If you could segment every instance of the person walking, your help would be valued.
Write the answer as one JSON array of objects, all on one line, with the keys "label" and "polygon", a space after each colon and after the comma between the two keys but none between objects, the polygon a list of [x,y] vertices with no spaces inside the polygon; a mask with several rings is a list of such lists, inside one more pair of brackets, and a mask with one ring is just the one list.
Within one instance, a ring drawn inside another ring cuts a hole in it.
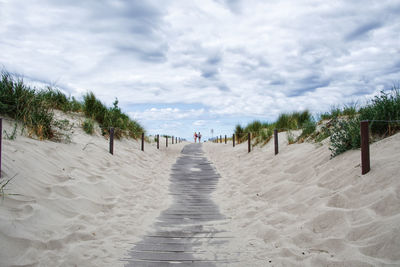
[{"label": "person walking", "polygon": [[201,133],[199,131],[198,135],[199,143],[201,142]]},{"label": "person walking", "polygon": [[197,136],[198,138],[196,131],[194,134],[194,138],[195,144],[197,141]]}]

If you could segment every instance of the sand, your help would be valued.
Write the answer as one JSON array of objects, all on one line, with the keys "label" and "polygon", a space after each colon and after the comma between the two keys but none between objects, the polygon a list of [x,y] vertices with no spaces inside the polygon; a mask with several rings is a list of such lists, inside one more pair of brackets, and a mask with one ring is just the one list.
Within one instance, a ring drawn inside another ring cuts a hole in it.
[{"label": "sand", "polygon": [[361,175],[359,150],[349,151],[331,160],[327,140],[320,144],[307,143],[288,145],[285,133],[279,133],[280,153],[274,156],[273,141],[263,147],[255,147],[251,153],[247,153],[247,144],[241,144],[233,148],[231,144],[206,143],[203,148],[221,176],[217,190],[213,195],[214,201],[221,207],[221,213],[231,218],[227,228],[238,236],[230,246],[230,250],[240,250],[240,262],[236,266],[400,266],[400,133],[371,145],[371,171],[365,175]]},{"label": "sand", "polygon": [[[228,220],[222,227],[234,237],[221,251],[234,255],[241,261],[228,266],[400,266],[400,133],[371,145],[371,172],[361,176],[360,165],[360,150],[349,151],[331,160],[327,140],[320,144],[307,143],[288,145],[284,133],[280,133],[280,152],[276,157],[273,153],[273,142],[247,153],[247,144],[241,144],[232,149],[232,143],[224,144],[205,143],[202,148],[221,176],[212,198]],[[3,140],[3,180],[14,177],[6,188],[6,194],[0,201],[0,266],[122,266],[129,250],[149,232],[158,215],[169,206],[172,200],[168,193],[170,171],[184,144],[170,145],[167,150],[162,137],[161,149],[157,150],[154,143],[146,143],[145,152],[140,151],[140,142],[125,139],[115,142],[115,155],[108,154],[108,141],[97,132],[92,136],[85,134],[80,126],[84,118],[80,114],[67,115],[56,113],[59,119],[68,119],[73,126],[65,128],[61,143],[35,140],[18,134],[16,140]],[[14,123],[6,120],[3,126],[9,134]]]},{"label": "sand", "polygon": [[[170,169],[182,149],[183,144],[170,145],[165,149],[165,138],[161,139],[161,149],[157,151],[155,143],[145,145],[145,152],[140,151],[140,142],[125,139],[115,142],[115,155],[108,154],[108,141],[97,131],[93,136],[85,134],[80,126],[84,118],[78,114],[65,115],[56,112],[58,119],[69,119],[69,127],[64,127],[62,142],[40,141],[20,135],[19,130],[15,140],[3,140],[3,156],[2,177],[3,181],[13,177],[6,189],[6,195],[0,199],[0,266],[123,266],[124,262],[120,261],[145,232],[149,230],[160,212],[168,207],[171,201],[168,191]],[[7,120],[2,123],[8,134],[12,132],[13,122]]]}]

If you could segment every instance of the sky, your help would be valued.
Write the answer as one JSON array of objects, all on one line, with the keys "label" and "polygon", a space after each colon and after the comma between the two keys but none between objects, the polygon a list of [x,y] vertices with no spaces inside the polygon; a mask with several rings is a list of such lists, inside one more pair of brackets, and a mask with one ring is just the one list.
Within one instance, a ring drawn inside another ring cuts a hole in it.
[{"label": "sky", "polygon": [[122,110],[145,127],[148,134],[167,134],[191,139],[194,131],[202,133],[204,139],[217,135],[231,134],[236,124],[244,125],[256,119],[272,122],[282,113],[307,109],[316,114],[327,111],[332,107],[353,103],[362,104],[382,90],[387,90],[400,81],[400,0],[359,1],[293,0],[268,1],[258,0],[153,0],[0,0],[0,69],[19,75],[27,82],[40,88],[47,84],[58,87],[68,95],[79,97],[91,90],[105,104],[112,105],[116,97]]}]

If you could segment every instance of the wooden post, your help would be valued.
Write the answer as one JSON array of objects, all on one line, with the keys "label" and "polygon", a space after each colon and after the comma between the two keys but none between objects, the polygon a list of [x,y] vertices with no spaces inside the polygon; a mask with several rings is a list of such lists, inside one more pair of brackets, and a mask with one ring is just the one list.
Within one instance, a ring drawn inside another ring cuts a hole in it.
[{"label": "wooden post", "polygon": [[157,149],[159,149],[159,133],[157,136]]},{"label": "wooden post", "polygon": [[2,118],[0,118],[0,179],[1,177],[1,165],[2,161],[1,163],[2,146]]},{"label": "wooden post", "polygon": [[274,141],[275,151],[275,155],[277,155],[279,151],[278,150],[278,133],[277,129],[274,129]]},{"label": "wooden post", "polygon": [[360,122],[361,138],[361,160],[362,176],[370,171],[370,162],[369,143],[369,122],[367,121],[362,121]]},{"label": "wooden post", "polygon": [[175,143],[178,143],[178,139],[179,138],[175,137]]},{"label": "wooden post", "polygon": [[166,136],[166,147],[168,147],[168,136]]},{"label": "wooden post", "polygon": [[232,138],[233,140],[233,147],[235,147],[235,134],[234,133]]},{"label": "wooden post", "polygon": [[248,133],[248,153],[252,152],[251,151],[251,133]]},{"label": "wooden post", "polygon": [[222,143],[222,135],[220,135],[220,143]]},{"label": "wooden post", "polygon": [[144,133],[142,133],[141,138],[141,150],[144,151]]},{"label": "wooden post", "polygon": [[225,135],[225,144],[227,144],[227,135]]},{"label": "wooden post", "polygon": [[110,142],[109,147],[109,151],[113,156],[114,144],[114,129],[112,126],[110,129]]},{"label": "wooden post", "polygon": [[172,136],[172,144],[174,144],[174,136]]}]

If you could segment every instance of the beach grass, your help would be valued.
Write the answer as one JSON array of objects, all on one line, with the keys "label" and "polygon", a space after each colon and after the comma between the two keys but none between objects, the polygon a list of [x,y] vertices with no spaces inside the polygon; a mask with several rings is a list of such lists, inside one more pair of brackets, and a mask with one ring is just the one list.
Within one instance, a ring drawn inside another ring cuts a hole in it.
[{"label": "beach grass", "polygon": [[123,136],[128,136],[137,139],[145,130],[138,122],[129,118],[129,116],[122,112],[118,105],[118,99],[115,100],[112,107],[108,107],[95,97],[94,93],[90,92],[83,96],[82,103],[73,97],[67,97],[61,90],[47,86],[45,89],[39,89],[33,88],[25,84],[22,78],[18,78],[5,71],[2,70],[0,84],[0,114],[6,115],[15,120],[23,122],[23,126],[29,129],[28,135],[37,137],[41,140],[54,138],[56,134],[53,126],[57,126],[57,121],[54,117],[53,110],[60,110],[64,112],[84,112],[87,118],[82,126],[87,133],[93,133],[94,124],[89,120],[94,120],[98,122],[104,136],[108,134],[110,126],[115,128],[115,137],[120,138]]},{"label": "beach grass", "polygon": [[[247,132],[252,134],[255,145],[260,143],[265,144],[272,138],[272,134],[274,129],[287,132],[288,143],[292,144],[297,142],[301,143],[308,139],[319,142],[329,137],[331,154],[332,158],[350,149],[356,149],[360,147],[360,121],[365,120],[370,121],[371,141],[378,140],[391,135],[400,131],[400,91],[398,86],[394,86],[391,90],[381,92],[365,105],[361,107],[358,106],[357,102],[346,105],[340,108],[336,106],[331,107],[330,111],[320,114],[318,123],[308,110],[280,114],[276,122],[270,123],[255,120],[244,127],[238,124],[235,128],[234,132],[240,142],[247,140]],[[302,130],[301,134],[295,138],[292,132],[294,130]]]}]

